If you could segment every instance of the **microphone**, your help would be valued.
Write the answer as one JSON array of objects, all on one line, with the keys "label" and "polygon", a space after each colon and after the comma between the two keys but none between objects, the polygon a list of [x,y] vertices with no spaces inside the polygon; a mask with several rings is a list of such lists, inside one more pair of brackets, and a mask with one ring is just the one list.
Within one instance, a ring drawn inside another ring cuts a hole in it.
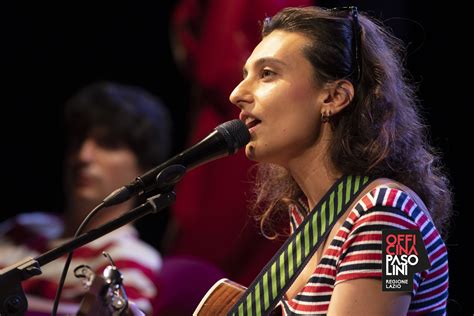
[{"label": "microphone", "polygon": [[172,176],[166,175],[170,181],[169,185],[175,185],[185,172],[206,163],[235,153],[250,141],[250,134],[246,125],[241,120],[236,119],[225,122],[218,126],[206,137],[196,144],[170,159],[140,176],[130,183],[116,190],[104,199],[103,203],[105,207],[117,204],[125,201],[129,199],[133,196],[142,192],[148,192],[158,187],[157,178],[161,172],[178,167],[171,172]]}]

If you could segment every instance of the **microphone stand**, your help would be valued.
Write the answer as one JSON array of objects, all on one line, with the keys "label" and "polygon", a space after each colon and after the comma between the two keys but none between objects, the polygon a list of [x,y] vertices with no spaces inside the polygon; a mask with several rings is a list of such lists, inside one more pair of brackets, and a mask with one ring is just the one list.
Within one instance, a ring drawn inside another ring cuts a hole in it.
[{"label": "microphone stand", "polygon": [[163,192],[148,198],[146,202],[115,219],[105,224],[91,230],[61,245],[42,254],[35,258],[28,257],[12,265],[0,270],[0,316],[17,316],[24,315],[28,306],[27,300],[21,285],[21,282],[42,273],[40,267],[92,241],[97,239],[114,230],[151,213],[155,213],[167,207],[176,200],[176,196],[173,187],[183,175],[186,169],[183,166],[172,165],[165,169],[157,176],[157,181],[160,189],[165,187],[167,192]]}]

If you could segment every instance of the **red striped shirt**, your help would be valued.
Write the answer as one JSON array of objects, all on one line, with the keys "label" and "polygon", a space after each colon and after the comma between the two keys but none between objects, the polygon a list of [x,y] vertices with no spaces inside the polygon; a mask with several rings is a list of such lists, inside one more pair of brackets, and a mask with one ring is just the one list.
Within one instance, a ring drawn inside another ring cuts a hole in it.
[{"label": "red striped shirt", "polygon": [[[161,264],[161,257],[156,250],[139,239],[138,234],[133,226],[127,225],[75,250],[64,286],[59,314],[75,314],[85,290],[80,279],[76,278],[73,273],[74,268],[82,264],[88,265],[97,274],[102,275],[104,268],[110,264],[102,254],[102,250],[108,252],[113,259],[118,269],[123,275],[126,292],[130,300],[137,304],[140,309],[151,312],[152,304],[157,295],[156,280]],[[43,213],[30,213],[21,215],[4,223],[0,227],[0,268],[13,264],[27,257],[35,257],[67,241],[57,239],[62,233],[62,221],[57,217]],[[59,280],[65,261],[65,255],[41,267],[42,274],[23,282],[22,286],[28,298],[29,304],[28,315],[50,315]]]},{"label": "red striped shirt", "polygon": [[[332,293],[337,284],[347,280],[363,278],[382,278],[382,229],[415,229],[421,232],[431,265],[429,269],[415,275],[411,303],[409,308],[408,315],[431,314],[445,315],[448,293],[448,265],[447,250],[441,237],[431,221],[417,206],[414,200],[406,193],[400,190],[379,186],[360,199],[350,213],[344,224],[340,228],[330,245],[325,251],[322,258],[305,286],[292,300],[281,300],[284,315],[327,314]],[[302,213],[295,207],[290,208],[291,226],[302,224],[303,218]]]}]

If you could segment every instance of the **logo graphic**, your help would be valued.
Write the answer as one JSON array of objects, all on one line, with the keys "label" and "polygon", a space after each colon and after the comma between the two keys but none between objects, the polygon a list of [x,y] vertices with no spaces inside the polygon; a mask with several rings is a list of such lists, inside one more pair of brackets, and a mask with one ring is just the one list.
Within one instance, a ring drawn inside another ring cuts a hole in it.
[{"label": "logo graphic", "polygon": [[430,264],[421,234],[418,230],[387,229],[382,231],[382,291],[402,291],[411,292],[413,289],[413,277],[415,273],[429,268]]}]

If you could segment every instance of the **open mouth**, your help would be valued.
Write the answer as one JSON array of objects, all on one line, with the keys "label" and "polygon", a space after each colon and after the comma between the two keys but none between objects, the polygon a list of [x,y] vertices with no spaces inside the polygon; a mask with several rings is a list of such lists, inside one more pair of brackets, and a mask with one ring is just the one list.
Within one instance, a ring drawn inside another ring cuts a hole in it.
[{"label": "open mouth", "polygon": [[250,129],[254,127],[260,123],[261,123],[261,121],[257,119],[248,117],[245,121],[246,126]]},{"label": "open mouth", "polygon": [[242,111],[239,116],[240,120],[244,122],[244,123],[250,131],[254,131],[253,130],[257,125],[261,123],[261,120],[260,120],[253,116],[249,113],[245,111]]},{"label": "open mouth", "polygon": [[262,122],[258,119],[254,117],[248,116],[246,118],[245,116],[244,122],[248,129],[252,129],[251,128],[256,126]]}]

